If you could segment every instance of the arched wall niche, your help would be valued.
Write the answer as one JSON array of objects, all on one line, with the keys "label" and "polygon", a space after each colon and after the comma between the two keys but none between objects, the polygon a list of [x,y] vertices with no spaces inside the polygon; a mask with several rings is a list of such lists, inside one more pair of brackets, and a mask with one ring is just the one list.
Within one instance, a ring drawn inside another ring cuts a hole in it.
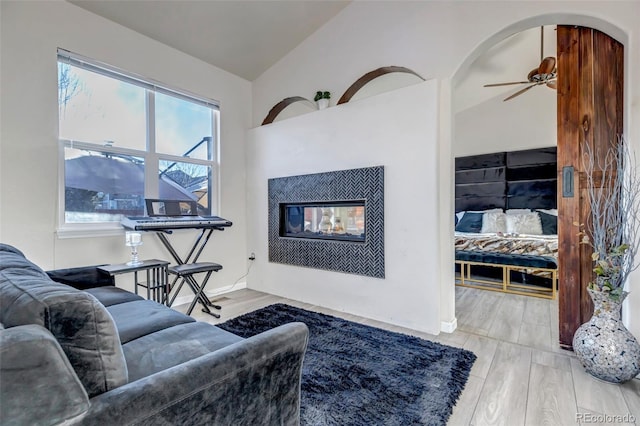
[{"label": "arched wall niche", "polygon": [[399,66],[385,66],[371,71],[363,75],[348,88],[337,102],[338,105],[349,102],[353,99],[362,98],[386,91],[425,81],[425,79],[414,71],[408,68]]},{"label": "arched wall niche", "polygon": [[309,112],[317,109],[314,103],[308,99],[300,96],[293,96],[284,99],[273,106],[263,121],[262,125],[273,123],[277,119],[283,119]]},{"label": "arched wall niche", "polygon": [[[337,105],[348,102],[353,99],[359,99],[425,81],[426,80],[414,71],[408,68],[399,66],[385,66],[366,73],[352,84],[341,97],[337,103]],[[263,121],[262,125],[270,124],[275,121],[284,119],[309,112],[317,109],[316,104],[306,98],[299,96],[292,96],[284,99],[273,106]]]}]

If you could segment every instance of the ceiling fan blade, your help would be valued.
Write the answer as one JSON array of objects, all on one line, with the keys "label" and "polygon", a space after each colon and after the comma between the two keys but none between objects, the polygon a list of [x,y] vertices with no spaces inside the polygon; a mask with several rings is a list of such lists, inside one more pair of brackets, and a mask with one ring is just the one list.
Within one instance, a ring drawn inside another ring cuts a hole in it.
[{"label": "ceiling fan blade", "polygon": [[531,84],[531,85],[524,88],[516,92],[510,96],[504,99],[503,101],[507,101],[516,97],[522,94],[530,89],[535,86],[539,85],[539,83],[534,83],[536,84]]},{"label": "ceiling fan blade", "polygon": [[494,87],[519,84],[524,84],[531,83],[528,81],[519,81],[517,82],[500,83],[492,84],[486,84],[482,87]]},{"label": "ceiling fan blade", "polygon": [[553,57],[545,57],[541,62],[539,67],[538,68],[538,74],[542,75],[545,74],[550,74],[554,71],[556,64],[556,59]]}]

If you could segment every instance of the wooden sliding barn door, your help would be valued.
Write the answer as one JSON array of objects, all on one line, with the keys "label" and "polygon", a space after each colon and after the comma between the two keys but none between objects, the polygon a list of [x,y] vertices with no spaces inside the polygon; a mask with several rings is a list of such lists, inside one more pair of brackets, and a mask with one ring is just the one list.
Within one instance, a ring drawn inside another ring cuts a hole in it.
[{"label": "wooden sliding barn door", "polygon": [[591,247],[580,243],[579,228],[574,223],[589,223],[590,213],[582,155],[584,151],[583,144],[589,144],[596,156],[603,156],[608,148],[615,145],[623,130],[623,46],[617,41],[594,29],[570,26],[558,26],[557,30],[558,118],[557,124],[558,156],[559,259],[559,338],[561,347],[571,350],[573,336],[577,328],[589,319],[593,308],[585,287],[592,278]]}]

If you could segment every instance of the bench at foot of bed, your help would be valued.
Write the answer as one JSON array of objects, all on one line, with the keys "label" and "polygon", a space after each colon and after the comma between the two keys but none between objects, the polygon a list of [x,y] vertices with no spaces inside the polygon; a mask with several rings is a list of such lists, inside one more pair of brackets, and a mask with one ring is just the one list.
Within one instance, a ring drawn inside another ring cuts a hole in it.
[{"label": "bench at foot of bed", "polygon": [[[557,262],[553,257],[513,254],[491,253],[472,251],[455,251],[455,262],[459,269],[459,274],[456,274],[456,285],[467,287],[478,288],[509,293],[555,299],[557,292]],[[541,275],[547,278],[550,283],[549,287],[524,283],[512,282],[511,276],[513,271],[524,272],[531,275],[534,271],[536,276]],[[487,279],[480,277],[473,273],[473,269],[479,267],[501,269],[501,279]]]}]

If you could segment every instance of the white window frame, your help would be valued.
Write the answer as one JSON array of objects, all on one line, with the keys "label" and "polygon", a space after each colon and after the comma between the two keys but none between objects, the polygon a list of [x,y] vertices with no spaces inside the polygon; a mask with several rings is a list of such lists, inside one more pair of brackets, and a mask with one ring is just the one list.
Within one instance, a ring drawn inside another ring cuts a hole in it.
[{"label": "white window frame", "polygon": [[[158,186],[157,179],[150,179],[159,175],[159,164],[160,160],[183,162],[211,167],[210,182],[211,192],[209,199],[211,214],[215,215],[219,210],[220,185],[219,142],[219,103],[185,91],[174,89],[150,79],[141,77],[59,48],[58,53],[58,62],[62,62],[145,88],[146,89],[147,109],[147,132],[146,151],[58,138],[58,191],[57,234],[59,238],[68,238],[106,236],[120,235],[125,231],[119,222],[66,223],[65,190],[65,147],[128,155],[143,158],[145,163],[145,198],[158,198]],[[212,108],[212,149],[208,160],[158,153],[155,149],[155,92],[161,93]]]}]

